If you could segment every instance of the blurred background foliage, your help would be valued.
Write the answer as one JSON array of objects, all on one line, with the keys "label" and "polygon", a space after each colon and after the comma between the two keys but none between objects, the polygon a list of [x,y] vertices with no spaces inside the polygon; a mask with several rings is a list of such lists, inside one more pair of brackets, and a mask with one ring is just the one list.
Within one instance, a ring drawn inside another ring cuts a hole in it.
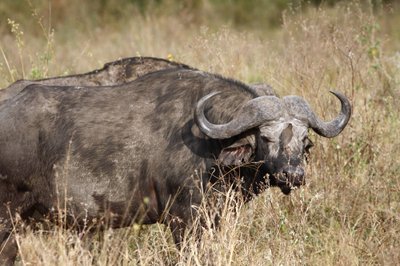
[{"label": "blurred background foliage", "polygon": [[[309,8],[330,7],[347,2],[342,0],[225,0],[187,0],[183,1],[177,0],[93,0],[89,1],[71,0],[1,0],[0,5],[0,34],[11,30],[7,26],[7,19],[11,18],[23,25],[31,23],[31,13],[35,11],[43,16],[43,20],[50,24],[55,29],[62,28],[65,24],[77,27],[87,27],[92,28],[119,25],[121,20],[128,20],[134,16],[150,17],[165,16],[179,16],[188,24],[194,23],[198,24],[217,25],[223,24],[240,28],[252,27],[261,29],[277,27],[282,24],[282,12],[293,12]],[[372,7],[377,12],[382,9],[392,10],[398,5],[397,0],[359,0],[361,4],[365,3],[368,8]]]},{"label": "blurred background foliage", "polygon": [[[116,58],[139,55],[166,56],[171,53],[179,60],[185,60],[185,54],[177,43],[189,45],[191,50],[196,44],[189,41],[194,38],[211,37],[216,33],[227,29],[256,36],[257,41],[266,43],[283,38],[293,38],[289,36],[280,36],[295,17],[300,24],[296,26],[301,28],[307,19],[317,18],[317,14],[322,11],[326,12],[326,23],[340,24],[340,12],[350,13],[348,18],[361,19],[360,14],[368,14],[378,19],[373,23],[367,20],[362,22],[372,35],[379,34],[380,41],[370,40],[369,49],[371,55],[375,55],[384,44],[388,50],[395,52],[400,49],[400,32],[397,25],[400,25],[400,0],[356,0],[352,1],[338,0],[212,0],[95,0],[88,1],[73,0],[0,0],[0,68],[8,69],[10,82],[22,77],[40,78],[61,73],[67,74],[71,71],[86,71],[95,64],[100,65],[106,60],[112,61]],[[74,62],[65,61],[67,54],[73,54],[74,47],[80,47],[80,54],[76,54]],[[62,68],[56,62],[64,61]],[[275,42],[279,51],[281,43]],[[149,45],[157,52],[150,52]],[[161,45],[161,39],[169,45]],[[154,36],[158,41],[152,40],[149,36]],[[83,57],[87,63],[82,64]],[[121,42],[122,35],[126,39]]]},{"label": "blurred background foliage", "polygon": [[[265,43],[282,38],[282,29],[288,26],[288,22],[297,17],[300,24],[306,19],[318,18],[317,13],[326,10],[326,23],[340,24],[340,12],[345,12],[355,19],[360,16],[359,12],[371,15],[377,19],[376,25],[371,26],[369,21],[364,21],[365,27],[380,35],[381,43],[371,39],[370,49],[372,55],[383,45],[391,51],[398,51],[400,47],[400,32],[397,25],[400,25],[400,0],[356,0],[352,1],[338,0],[211,0],[95,0],[88,1],[74,0],[0,0],[0,70],[6,68],[9,74],[7,82],[23,77],[39,78],[61,73],[66,74],[72,71],[87,71],[88,67],[99,66],[106,60],[112,61],[116,58],[139,55],[166,56],[170,53],[174,54],[177,60],[185,60],[185,54],[177,43],[189,45],[190,50],[197,45],[189,41],[194,38],[211,37],[215,33],[228,29],[256,36],[259,41]],[[64,59],[73,53],[74,47],[80,47],[80,54],[75,55],[75,60],[71,62]],[[279,51],[281,43],[275,42]],[[63,66],[55,64],[63,60]],[[149,36],[154,36],[158,41],[152,40]],[[161,38],[167,45],[161,45]],[[81,63],[84,57],[86,64]],[[122,35],[126,39],[121,42]]]}]

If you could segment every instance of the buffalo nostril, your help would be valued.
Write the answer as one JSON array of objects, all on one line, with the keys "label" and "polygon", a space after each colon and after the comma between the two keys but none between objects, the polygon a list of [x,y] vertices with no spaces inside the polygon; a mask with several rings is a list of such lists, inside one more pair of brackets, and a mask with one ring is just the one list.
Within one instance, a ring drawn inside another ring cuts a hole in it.
[{"label": "buffalo nostril", "polygon": [[286,181],[291,184],[297,186],[303,185],[305,183],[304,180],[304,176],[305,174],[303,169],[301,168],[294,167],[290,166],[286,167],[285,167],[282,172],[285,177],[286,177]]}]

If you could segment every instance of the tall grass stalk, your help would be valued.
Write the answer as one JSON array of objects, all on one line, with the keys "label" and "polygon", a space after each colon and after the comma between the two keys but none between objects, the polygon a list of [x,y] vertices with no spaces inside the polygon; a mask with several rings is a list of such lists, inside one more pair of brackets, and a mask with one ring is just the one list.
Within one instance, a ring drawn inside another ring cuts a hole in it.
[{"label": "tall grass stalk", "polygon": [[[354,112],[349,124],[341,135],[333,139],[325,139],[309,132],[315,144],[307,168],[307,185],[287,196],[272,188],[247,204],[237,203],[229,194],[219,230],[205,230],[200,244],[191,235],[187,235],[182,252],[173,246],[170,232],[162,225],[144,226],[134,225],[129,228],[100,232],[98,237],[87,240],[62,226],[51,227],[41,226],[36,230],[20,223],[16,223],[16,232],[20,247],[20,265],[270,265],[396,265],[400,260],[400,141],[398,137],[399,118],[400,74],[399,55],[400,39],[392,39],[387,29],[396,14],[378,17],[355,1],[331,8],[314,9],[284,14],[282,26],[277,30],[253,31],[249,29],[241,31],[229,26],[222,27],[186,22],[187,18],[166,16],[134,16],[117,24],[73,31],[66,25],[54,35],[54,53],[48,62],[48,75],[82,72],[97,68],[109,61],[138,54],[165,58],[171,54],[174,59],[204,70],[239,79],[245,82],[265,82],[271,84],[280,95],[295,94],[305,97],[321,117],[329,119],[335,116],[339,108],[337,101],[327,90],[333,88],[342,92],[351,98]],[[0,84],[4,86],[14,79],[23,77],[18,51],[8,35],[0,36],[4,61],[7,67],[0,74]],[[30,33],[25,30],[23,55],[21,59],[26,70],[33,68],[35,64],[43,64],[40,60],[28,61],[47,47],[48,39]]]}]

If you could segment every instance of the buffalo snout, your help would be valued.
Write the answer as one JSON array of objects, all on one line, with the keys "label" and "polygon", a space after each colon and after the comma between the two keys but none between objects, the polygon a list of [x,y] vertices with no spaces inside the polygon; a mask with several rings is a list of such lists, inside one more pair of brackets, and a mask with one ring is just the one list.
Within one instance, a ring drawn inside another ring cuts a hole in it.
[{"label": "buffalo snout", "polygon": [[277,185],[285,195],[286,195],[290,194],[291,190],[296,187],[300,187],[300,186],[305,184],[305,173],[303,168],[292,166],[285,166],[282,170],[282,171],[276,174]]}]

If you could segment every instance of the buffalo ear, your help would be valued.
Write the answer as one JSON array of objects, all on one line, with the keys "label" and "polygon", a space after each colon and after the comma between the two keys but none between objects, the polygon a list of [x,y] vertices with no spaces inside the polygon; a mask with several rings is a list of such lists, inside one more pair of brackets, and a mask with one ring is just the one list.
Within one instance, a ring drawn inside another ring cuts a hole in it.
[{"label": "buffalo ear", "polygon": [[223,149],[220,153],[218,159],[219,163],[225,166],[238,166],[245,163],[248,163],[251,159],[253,153],[252,149],[250,145],[242,145],[244,146],[232,147],[228,147]]},{"label": "buffalo ear", "polygon": [[243,164],[248,163],[252,160],[255,148],[254,141],[254,137],[250,136],[241,139],[237,141],[231,145],[227,147],[222,149],[218,157],[218,161],[221,165],[226,166],[239,166]]}]

